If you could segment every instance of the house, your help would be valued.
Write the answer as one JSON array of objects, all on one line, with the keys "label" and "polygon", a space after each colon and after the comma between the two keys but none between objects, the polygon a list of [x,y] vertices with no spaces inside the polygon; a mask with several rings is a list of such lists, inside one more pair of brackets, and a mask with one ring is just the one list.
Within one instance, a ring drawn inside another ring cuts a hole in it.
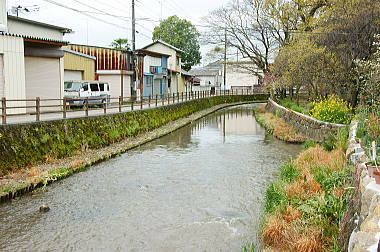
[{"label": "house", "polygon": [[147,51],[164,55],[168,55],[167,69],[168,73],[167,82],[167,92],[170,93],[185,92],[186,88],[184,83],[181,79],[183,78],[181,73],[182,69],[181,64],[181,60],[183,51],[169,44],[159,40],[158,40],[140,49],[139,51]]},{"label": "house", "polygon": [[192,69],[189,73],[199,79],[199,81],[192,82],[192,86],[191,90],[194,91],[205,91],[216,92],[216,91],[221,89],[221,86],[223,82],[223,75],[222,68],[218,65],[209,65],[209,66],[198,68]]},{"label": "house", "polygon": [[143,80],[142,84],[139,88],[138,86],[139,92],[145,98],[149,96],[153,97],[157,95],[162,98],[165,97],[168,92],[168,79],[170,79],[168,72],[168,60],[170,55],[165,54],[156,52],[152,52],[147,50],[142,49],[135,51],[139,54],[143,56]]},{"label": "house", "polygon": [[115,49],[111,48],[85,45],[71,44],[66,47],[69,50],[77,52],[83,55],[87,55],[96,58],[95,67],[95,79],[104,82],[108,82],[110,86],[111,97],[117,97],[121,96],[125,97],[129,97],[133,94],[132,79],[133,74],[132,65],[132,53],[131,51]]},{"label": "house", "polygon": [[[67,44],[63,39],[63,35],[72,31],[67,28],[61,27],[26,19],[7,15],[6,1],[0,1],[0,97],[4,97],[9,100],[15,100],[36,99],[36,97],[57,99],[63,97],[64,79],[63,75],[64,63],[63,59],[64,53],[61,47]],[[6,107],[18,107],[27,105],[25,101],[13,101],[8,103]],[[24,112],[27,110],[20,108],[8,109],[6,113],[17,113]]]},{"label": "house", "polygon": [[255,64],[249,61],[241,61],[237,62],[228,62],[226,67],[227,71],[226,78],[226,90],[253,90],[254,88],[259,86],[261,78],[254,74],[253,72],[259,72]]},{"label": "house", "polygon": [[91,80],[95,80],[95,71],[96,57],[91,56],[65,48],[64,49],[64,81],[70,81]]},{"label": "house", "polygon": [[182,78],[180,79],[181,85],[184,85],[185,87],[185,92],[190,92],[192,91],[192,87],[194,83],[200,83],[200,80],[197,78],[192,74],[183,70],[181,72],[181,76]]},{"label": "house", "polygon": [[252,90],[259,85],[260,81],[259,77],[253,74],[254,71],[257,71],[257,67],[252,63],[247,61],[231,62],[227,62],[226,67],[226,85],[224,86],[224,63],[219,61],[208,65],[204,67],[196,68],[191,70],[190,73],[200,79],[200,84],[194,83],[193,86],[193,91],[209,91],[213,92],[213,90]]}]

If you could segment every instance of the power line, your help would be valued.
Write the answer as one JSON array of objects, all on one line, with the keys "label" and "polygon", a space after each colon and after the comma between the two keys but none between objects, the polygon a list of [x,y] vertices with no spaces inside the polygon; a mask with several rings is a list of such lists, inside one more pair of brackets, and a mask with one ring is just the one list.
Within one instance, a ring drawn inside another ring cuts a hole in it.
[{"label": "power line", "polygon": [[42,0],[44,1],[57,6],[79,13],[85,16],[89,17],[93,19],[104,23],[109,25],[117,27],[121,29],[130,30],[130,29],[124,26],[119,25],[102,19],[89,14],[85,11],[79,10],[57,2],[52,0]]}]

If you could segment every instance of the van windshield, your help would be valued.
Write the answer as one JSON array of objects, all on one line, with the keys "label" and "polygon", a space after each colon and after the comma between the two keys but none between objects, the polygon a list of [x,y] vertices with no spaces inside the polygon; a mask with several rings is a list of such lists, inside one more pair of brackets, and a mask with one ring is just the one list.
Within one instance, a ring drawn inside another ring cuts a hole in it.
[{"label": "van windshield", "polygon": [[76,82],[65,82],[64,89],[66,91],[80,91],[80,90],[82,87],[82,83]]}]

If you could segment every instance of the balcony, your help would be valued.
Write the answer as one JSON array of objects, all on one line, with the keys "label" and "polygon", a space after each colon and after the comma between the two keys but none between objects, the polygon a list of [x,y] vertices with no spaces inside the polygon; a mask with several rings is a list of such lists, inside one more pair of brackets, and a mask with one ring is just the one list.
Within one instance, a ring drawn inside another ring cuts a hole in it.
[{"label": "balcony", "polygon": [[150,66],[150,73],[153,74],[167,75],[167,68],[164,68],[160,66]]}]

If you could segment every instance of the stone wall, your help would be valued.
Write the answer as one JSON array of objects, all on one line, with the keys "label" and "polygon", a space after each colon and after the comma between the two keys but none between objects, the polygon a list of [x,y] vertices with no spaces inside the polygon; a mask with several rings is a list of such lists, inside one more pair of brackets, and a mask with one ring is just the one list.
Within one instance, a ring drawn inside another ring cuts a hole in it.
[{"label": "stone wall", "polygon": [[269,99],[266,107],[267,111],[268,111],[282,118],[289,124],[296,129],[299,133],[308,138],[317,142],[323,142],[327,140],[331,137],[336,135],[339,128],[347,127],[347,125],[337,124],[320,121],[316,119],[306,115],[294,111],[286,108]]},{"label": "stone wall", "polygon": [[357,121],[353,121],[351,126],[349,138],[349,145],[347,151],[347,157],[348,163],[354,167],[353,171],[354,179],[353,184],[355,187],[353,196],[349,203],[347,212],[343,219],[341,227],[342,232],[340,239],[341,244],[346,244],[344,251],[353,252],[374,252],[379,251],[380,227],[380,185],[377,185],[374,178],[370,178],[367,170],[365,164],[369,160],[360,144],[356,140],[357,127],[358,123]]}]

